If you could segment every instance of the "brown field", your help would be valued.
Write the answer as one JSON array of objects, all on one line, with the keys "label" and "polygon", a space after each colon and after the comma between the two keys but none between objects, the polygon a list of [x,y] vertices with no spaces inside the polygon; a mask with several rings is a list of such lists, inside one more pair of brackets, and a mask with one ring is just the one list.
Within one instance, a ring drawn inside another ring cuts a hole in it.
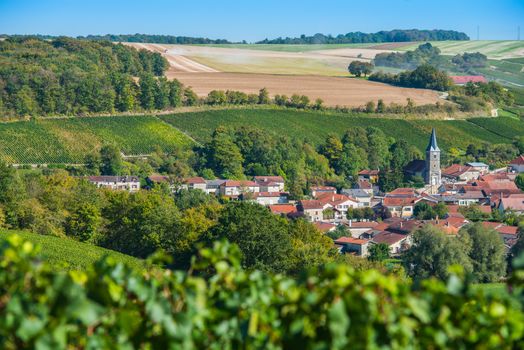
[{"label": "brown field", "polygon": [[275,75],[263,74],[225,73],[191,73],[169,72],[168,77],[178,79],[187,86],[191,86],[199,96],[204,96],[213,90],[236,90],[248,93],[258,93],[259,89],[263,87],[267,88],[272,95],[279,94],[285,94],[289,96],[295,93],[306,95],[313,101],[317,98],[321,98],[328,106],[364,106],[368,101],[382,99],[387,103],[395,102],[401,104],[405,104],[407,98],[411,98],[417,105],[433,103],[439,101],[439,95],[436,91],[417,89],[401,88],[360,79],[338,77],[316,76]]},{"label": "brown field", "polygon": [[263,87],[267,88],[272,95],[283,94],[290,96],[294,94],[306,95],[313,101],[317,98],[321,98],[327,106],[361,106],[370,101],[381,99],[388,104],[392,102],[405,104],[407,98],[411,98],[417,105],[433,103],[439,101],[439,93],[429,90],[401,88],[360,79],[346,77],[348,64],[353,60],[370,60],[378,53],[388,51],[363,48],[345,48],[304,52],[269,51],[201,46],[125,43],[138,48],[144,48],[161,53],[168,60],[170,67],[166,74],[168,78],[176,78],[187,86],[191,86],[199,96],[206,96],[211,90],[236,90],[248,93],[257,93]]}]

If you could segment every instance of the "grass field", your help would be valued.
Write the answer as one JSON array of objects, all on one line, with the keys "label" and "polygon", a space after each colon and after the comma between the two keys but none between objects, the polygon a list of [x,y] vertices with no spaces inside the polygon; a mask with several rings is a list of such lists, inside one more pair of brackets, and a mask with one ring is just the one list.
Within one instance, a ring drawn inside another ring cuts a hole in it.
[{"label": "grass field", "polygon": [[[487,56],[492,59],[515,58],[524,56],[524,41],[510,41],[512,40],[505,41],[483,40],[478,41],[474,40],[468,41],[432,41],[431,44],[439,48],[444,55],[454,55],[466,52],[479,52]],[[417,42],[415,43],[397,48],[397,50],[405,51],[409,50],[413,50],[421,43]]]},{"label": "grass field", "polygon": [[130,256],[89,244],[76,241],[72,239],[43,235],[22,231],[16,231],[0,230],[0,241],[9,235],[15,233],[36,245],[40,246],[40,252],[42,257],[53,266],[59,269],[71,270],[76,269],[84,269],[91,265],[96,261],[105,256],[109,256],[115,259],[116,261],[125,263],[130,266],[140,269],[144,267],[143,261]]},{"label": "grass field", "polygon": [[[468,144],[484,142],[493,143],[509,143],[514,135],[520,132],[524,133],[524,122],[509,118],[475,118],[473,122],[466,120],[437,121],[433,120],[408,120],[324,113],[290,110],[261,110],[246,109],[242,110],[220,110],[184,113],[161,116],[162,119],[202,142],[209,140],[212,132],[217,126],[222,125],[230,127],[248,125],[268,130],[277,135],[286,135],[306,140],[317,145],[322,142],[329,133],[341,135],[349,128],[359,126],[363,127],[372,126],[380,128],[389,136],[399,139],[405,139],[410,143],[422,150],[426,147],[427,140],[433,126],[437,129],[439,144],[445,149],[452,147],[466,148]],[[512,132],[506,131],[500,131],[507,121],[511,124]]]},{"label": "grass field", "polygon": [[24,164],[41,163],[81,163],[86,154],[98,149],[104,144],[112,143],[116,145],[127,155],[147,154],[152,152],[157,146],[167,151],[171,150],[177,147],[191,144],[192,140],[178,130],[154,117],[134,116],[123,116],[121,117],[83,117],[59,119],[44,119],[5,123],[0,123],[0,157],[9,163],[20,163]]},{"label": "grass field", "polygon": [[309,45],[305,44],[304,45],[296,44],[298,45],[284,44],[215,44],[197,45],[200,46],[216,47],[225,48],[232,48],[254,50],[280,51],[289,52],[303,52],[321,50],[344,48],[366,48],[371,47],[377,45],[376,43],[365,43],[361,44],[313,44]]}]

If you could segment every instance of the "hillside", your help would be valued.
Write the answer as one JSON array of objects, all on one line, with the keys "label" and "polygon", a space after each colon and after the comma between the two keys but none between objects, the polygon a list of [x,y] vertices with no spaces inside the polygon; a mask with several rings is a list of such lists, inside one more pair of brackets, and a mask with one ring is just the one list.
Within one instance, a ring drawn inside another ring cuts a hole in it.
[{"label": "hillside", "polygon": [[[494,59],[512,58],[524,56],[524,41],[508,40],[472,40],[468,41],[430,41],[431,45],[438,47],[443,55],[452,55],[461,54],[465,52],[479,52],[485,55],[489,58]],[[395,49],[403,51],[413,50],[422,42],[417,42],[404,46],[398,47]]]},{"label": "hillside", "polygon": [[241,110],[217,110],[201,112],[179,113],[159,117],[201,142],[208,140],[213,130],[219,125],[230,126],[250,125],[272,131],[276,134],[282,134],[307,140],[315,144],[322,142],[329,133],[335,133],[341,135],[349,128],[357,126],[365,127],[372,126],[380,128],[389,136],[399,139],[405,139],[422,150],[426,147],[427,136],[430,132],[432,127],[436,127],[439,137],[439,142],[444,148],[455,147],[465,148],[468,144],[484,142],[491,143],[510,143],[513,136],[524,135],[524,122],[510,118],[475,118],[468,120],[451,120],[447,121],[425,120],[404,120],[330,113],[289,110],[268,110],[245,109]]},{"label": "hillside", "polygon": [[143,262],[136,258],[110,250],[99,247],[86,243],[79,242],[72,239],[59,237],[49,236],[23,231],[0,230],[0,241],[9,235],[15,233],[36,245],[40,246],[41,249],[40,254],[46,262],[55,267],[61,269],[85,269],[100,259],[105,256],[110,256],[118,262],[122,262],[128,265],[139,269],[143,268]]},{"label": "hillside", "polygon": [[0,157],[9,163],[82,163],[86,154],[96,151],[103,145],[108,143],[115,144],[126,155],[150,154],[157,146],[166,151],[192,144],[192,140],[178,130],[163,122],[159,118],[144,116],[123,116],[121,117],[85,117],[50,119],[39,119],[35,120],[5,123],[0,123]]}]

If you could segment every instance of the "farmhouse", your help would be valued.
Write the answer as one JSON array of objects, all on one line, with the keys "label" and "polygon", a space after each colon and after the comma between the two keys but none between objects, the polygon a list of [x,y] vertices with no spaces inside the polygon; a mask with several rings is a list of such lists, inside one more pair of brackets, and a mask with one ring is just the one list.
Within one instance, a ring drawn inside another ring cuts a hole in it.
[{"label": "farmhouse", "polygon": [[243,193],[242,196],[243,199],[253,200],[259,204],[264,205],[283,204],[288,203],[288,199],[289,193],[285,192],[258,192],[254,193]]},{"label": "farmhouse", "polygon": [[99,188],[107,188],[115,190],[125,190],[131,192],[136,192],[140,190],[140,179],[136,176],[87,176],[88,181],[94,184]]},{"label": "farmhouse", "polygon": [[470,75],[468,76],[450,76],[450,77],[452,81],[455,85],[464,85],[468,83],[487,83],[487,81],[485,77],[480,75]]},{"label": "farmhouse", "polygon": [[283,192],[284,190],[285,184],[284,179],[280,176],[254,176],[254,180],[260,187],[260,191],[263,192]]},{"label": "farmhouse", "polygon": [[360,239],[351,237],[341,237],[334,241],[335,244],[342,247],[341,253],[347,253],[354,254],[358,256],[364,257],[368,256],[368,250],[370,241],[364,239]]},{"label": "farmhouse", "polygon": [[206,180],[201,177],[191,177],[193,178],[188,178],[183,181],[181,188],[184,189],[192,189],[190,190],[197,189],[202,191],[206,191],[207,185]]},{"label": "farmhouse", "polygon": [[524,172],[524,155],[521,155],[519,156],[509,163],[509,170],[515,172],[520,173]]},{"label": "farmhouse", "polygon": [[411,243],[411,239],[409,235],[400,234],[386,231],[383,231],[373,236],[370,242],[377,244],[386,244],[389,248],[391,255],[398,255],[404,251],[408,249]]},{"label": "farmhouse", "polygon": [[303,200],[299,202],[297,209],[309,220],[313,222],[318,221],[324,221],[324,215],[323,211],[327,209],[333,207],[328,203],[324,203],[318,200]]},{"label": "farmhouse", "polygon": [[316,198],[321,195],[326,194],[336,194],[337,192],[336,188],[335,187],[327,186],[314,186],[316,187],[311,187],[311,196],[314,198]]},{"label": "farmhouse", "polygon": [[219,190],[220,195],[229,197],[238,198],[241,194],[250,193],[256,193],[260,192],[260,186],[256,182],[250,181],[246,181],[226,180],[220,185]]}]

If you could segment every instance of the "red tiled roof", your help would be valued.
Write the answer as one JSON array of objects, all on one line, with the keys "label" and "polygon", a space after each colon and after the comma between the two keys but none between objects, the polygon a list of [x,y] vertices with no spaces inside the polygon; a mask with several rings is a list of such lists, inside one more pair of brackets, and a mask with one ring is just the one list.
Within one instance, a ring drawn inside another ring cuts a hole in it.
[{"label": "red tiled roof", "polygon": [[321,202],[325,204],[328,203],[334,206],[345,202],[350,201],[357,203],[358,201],[355,199],[345,195],[339,194],[325,193],[317,196],[317,199]]},{"label": "red tiled roof", "polygon": [[321,201],[315,200],[303,200],[299,202],[301,207],[305,210],[316,209],[323,209],[324,205]]},{"label": "red tiled roof", "polygon": [[476,75],[471,75],[467,76],[450,76],[450,77],[454,84],[465,84],[469,82],[476,83],[486,83],[487,81],[485,77],[484,76]]},{"label": "red tiled roof", "polygon": [[226,180],[222,185],[222,186],[227,187],[243,187],[241,186],[248,187],[258,187],[258,184],[252,181],[248,181],[244,180],[240,181],[234,180]]},{"label": "red tiled roof", "polygon": [[283,183],[284,181],[283,177],[279,176],[254,176],[254,180],[257,182],[278,182]]},{"label": "red tiled roof", "polygon": [[351,223],[347,225],[349,229],[354,228],[374,228],[379,225],[379,223],[375,221],[359,222],[355,222],[351,221]]},{"label": "red tiled roof", "polygon": [[387,207],[398,206],[405,206],[412,205],[415,203],[416,199],[415,197],[400,197],[402,198],[394,197],[388,197],[386,196],[383,200],[383,206]]},{"label": "red tiled roof", "polygon": [[524,155],[520,155],[509,163],[511,165],[524,165]]},{"label": "red tiled roof", "polygon": [[367,240],[354,238],[352,237],[341,237],[334,241],[336,245],[337,244],[350,244],[363,245],[368,243],[369,241]]},{"label": "red tiled roof", "polygon": [[459,164],[454,164],[442,170],[442,175],[450,177],[458,177],[469,171],[477,171],[472,167]]},{"label": "red tiled roof", "polygon": [[386,194],[388,196],[415,196],[415,190],[412,188],[398,188]]},{"label": "red tiled roof", "polygon": [[150,181],[159,183],[164,182],[169,182],[169,177],[164,175],[151,175],[147,177]]},{"label": "red tiled roof", "polygon": [[315,186],[310,188],[312,189],[310,190],[315,191],[336,191],[336,188],[331,186]]},{"label": "red tiled roof", "polygon": [[358,175],[367,175],[374,176],[379,175],[379,170],[369,170],[365,169],[367,170],[363,170],[359,172],[358,171]]},{"label": "red tiled roof", "polygon": [[498,228],[497,229],[498,232],[502,234],[509,235],[517,235],[518,231],[518,227],[516,226],[507,226],[505,225]]},{"label": "red tiled roof", "polygon": [[194,177],[190,178],[184,179],[184,183],[191,184],[206,184],[206,182],[204,178],[200,177]]},{"label": "red tiled roof", "polygon": [[510,209],[518,211],[524,211],[524,200],[521,196],[517,195],[518,196],[510,196],[506,198],[502,198],[500,201],[503,206],[505,210]]},{"label": "red tiled roof", "polygon": [[275,204],[273,205],[269,205],[269,209],[270,209],[272,213],[277,214],[286,214],[293,213],[297,211],[295,206],[292,204]]},{"label": "red tiled roof", "polygon": [[372,189],[373,186],[372,185],[369,181],[365,180],[361,180],[359,181],[358,182],[358,187],[362,189]]},{"label": "red tiled roof", "polygon": [[384,243],[388,245],[391,245],[399,242],[407,237],[406,235],[390,232],[386,231],[382,231],[373,237],[372,240],[375,243],[379,244]]}]

